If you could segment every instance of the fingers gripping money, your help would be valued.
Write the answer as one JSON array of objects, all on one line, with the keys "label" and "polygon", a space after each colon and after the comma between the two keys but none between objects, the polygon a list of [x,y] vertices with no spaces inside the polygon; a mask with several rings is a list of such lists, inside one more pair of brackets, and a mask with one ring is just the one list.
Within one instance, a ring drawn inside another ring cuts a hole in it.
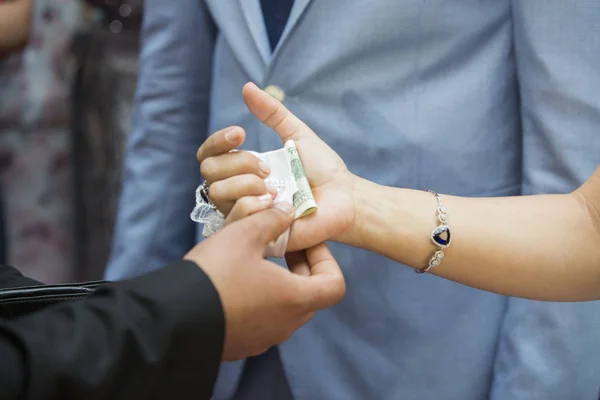
[{"label": "fingers gripping money", "polygon": [[[294,142],[288,139],[282,149],[263,153],[249,152],[268,165],[271,172],[264,181],[269,186],[275,188],[277,192],[273,201],[273,205],[282,202],[287,202],[293,204],[295,211],[295,219],[302,218],[316,211],[318,207],[315,200]],[[208,237],[220,230],[224,224],[224,216],[210,201],[208,195],[208,187],[203,184],[196,191],[196,205],[191,214],[191,219],[196,222],[204,224],[203,236]],[[273,243],[268,247],[266,257],[284,257],[289,236],[289,230],[284,233]]]}]

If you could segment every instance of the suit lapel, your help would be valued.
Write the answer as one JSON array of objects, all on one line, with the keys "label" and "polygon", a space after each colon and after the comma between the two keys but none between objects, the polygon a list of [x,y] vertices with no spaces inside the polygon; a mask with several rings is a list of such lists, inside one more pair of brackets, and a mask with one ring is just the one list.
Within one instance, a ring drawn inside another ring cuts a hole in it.
[{"label": "suit lapel", "polygon": [[[269,47],[267,34],[263,33],[265,39],[261,39],[260,29],[264,30],[259,0],[202,0],[207,3],[216,24],[221,34],[241,66],[248,74],[250,79],[258,83],[263,79],[267,66],[264,55],[264,46]],[[264,45],[260,41],[264,41]]]},{"label": "suit lapel", "polygon": [[311,2],[311,0],[295,0],[288,21],[273,55],[271,51],[269,41],[266,31],[260,0],[239,0],[235,1],[213,0],[202,0],[207,3],[218,26],[229,45],[242,66],[253,80],[260,82],[273,58],[277,55],[278,51],[285,43]]},{"label": "suit lapel", "polygon": [[276,55],[277,51],[285,42],[287,38],[306,10],[311,0],[295,0],[284,30],[272,55],[268,36],[266,30],[262,8],[259,0],[238,0],[242,11],[247,28],[251,35],[252,39],[262,58],[266,66],[270,63],[272,56]]},{"label": "suit lapel", "polygon": [[263,16],[260,0],[238,0],[242,11],[247,28],[249,31],[253,41],[261,56],[265,64],[268,64],[271,57],[271,51]]},{"label": "suit lapel", "polygon": [[285,44],[286,40],[293,31],[294,27],[298,24],[302,16],[311,2],[311,0],[295,0],[287,22],[286,26],[276,47],[273,56],[274,58],[277,54],[279,49]]}]

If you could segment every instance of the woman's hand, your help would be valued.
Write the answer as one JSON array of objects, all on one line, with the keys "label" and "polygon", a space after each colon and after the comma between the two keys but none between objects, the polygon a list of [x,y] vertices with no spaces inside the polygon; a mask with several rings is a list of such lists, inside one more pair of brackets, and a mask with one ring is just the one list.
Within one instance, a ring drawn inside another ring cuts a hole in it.
[{"label": "woman's hand", "polygon": [[[319,207],[316,212],[295,221],[291,228],[288,251],[305,249],[327,240],[343,241],[343,237],[349,234],[355,220],[355,210],[354,189],[357,178],[349,172],[343,160],[306,125],[276,100],[253,84],[249,83],[243,87],[242,95],[250,111],[260,120],[275,131],[283,141],[294,140],[315,199]],[[247,152],[229,152],[241,145],[246,137],[244,131],[238,127],[233,127],[218,132],[211,136],[198,151],[197,157],[201,165],[201,173],[208,182],[211,201],[227,216],[227,223],[270,207],[273,197],[264,181],[270,172],[267,166],[260,162],[257,157]]]},{"label": "woman's hand", "polygon": [[247,151],[233,151],[245,141],[245,131],[239,127],[230,127],[217,132],[209,137],[200,148],[197,153],[197,158],[200,163],[201,174],[209,185],[209,198],[226,217],[225,225],[270,207],[277,193],[276,189],[267,185],[264,180],[270,173],[269,166]]}]

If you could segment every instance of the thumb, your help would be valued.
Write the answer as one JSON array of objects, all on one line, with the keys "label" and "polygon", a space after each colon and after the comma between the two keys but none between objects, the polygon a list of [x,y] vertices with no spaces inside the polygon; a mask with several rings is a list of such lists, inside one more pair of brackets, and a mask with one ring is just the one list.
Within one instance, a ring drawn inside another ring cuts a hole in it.
[{"label": "thumb", "polygon": [[262,251],[271,242],[275,240],[290,227],[294,219],[294,209],[292,205],[288,203],[282,202],[276,204],[270,209],[256,213],[236,223],[246,234],[251,240],[260,245]]},{"label": "thumb", "polygon": [[242,90],[242,96],[248,108],[255,117],[275,131],[279,135],[283,142],[290,140],[298,141],[304,137],[315,134],[308,126],[287,109],[284,105],[251,82],[245,85]]}]

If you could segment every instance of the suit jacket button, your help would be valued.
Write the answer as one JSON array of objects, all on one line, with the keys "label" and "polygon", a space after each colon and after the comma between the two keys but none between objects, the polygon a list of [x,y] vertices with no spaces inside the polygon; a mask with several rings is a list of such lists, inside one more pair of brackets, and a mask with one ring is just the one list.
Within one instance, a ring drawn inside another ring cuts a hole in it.
[{"label": "suit jacket button", "polygon": [[280,102],[284,103],[283,102],[285,99],[285,93],[281,87],[274,85],[268,85],[264,90],[265,92],[273,97]]}]

